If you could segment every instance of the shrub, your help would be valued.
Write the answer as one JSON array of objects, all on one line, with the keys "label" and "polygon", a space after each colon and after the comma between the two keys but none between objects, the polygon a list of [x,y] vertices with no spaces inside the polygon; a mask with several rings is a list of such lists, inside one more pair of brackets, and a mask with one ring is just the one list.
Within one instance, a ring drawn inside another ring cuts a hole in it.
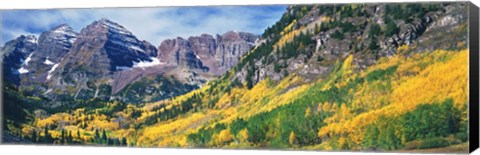
[{"label": "shrub", "polygon": [[339,40],[343,40],[344,38],[344,34],[338,31],[336,31],[332,34],[332,38]]},{"label": "shrub", "polygon": [[395,34],[399,33],[400,30],[395,23],[396,22],[391,21],[387,23],[386,28],[385,34],[388,38],[389,37]]}]

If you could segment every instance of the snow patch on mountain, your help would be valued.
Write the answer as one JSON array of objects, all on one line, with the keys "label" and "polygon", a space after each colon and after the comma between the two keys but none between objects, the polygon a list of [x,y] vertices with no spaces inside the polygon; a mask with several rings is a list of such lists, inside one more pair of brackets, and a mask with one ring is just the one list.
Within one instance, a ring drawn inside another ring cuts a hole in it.
[{"label": "snow patch on mountain", "polygon": [[109,20],[103,18],[99,20],[101,21],[100,22],[105,26],[109,28],[110,28],[111,31],[114,31],[118,33],[132,35],[132,33],[127,30],[122,26]]},{"label": "snow patch on mountain", "polygon": [[52,31],[54,39],[57,40],[59,40],[63,42],[72,44],[76,41],[76,37],[77,35],[71,27],[65,24],[64,25],[60,25],[60,26],[56,28]]},{"label": "snow patch on mountain", "polygon": [[59,64],[60,63],[56,63],[56,65],[55,63],[49,71],[48,70],[47,80],[49,80],[51,78],[52,74],[58,66]]},{"label": "snow patch on mountain", "polygon": [[48,56],[43,63],[47,65],[53,65],[54,63],[48,59]]},{"label": "snow patch on mountain", "polygon": [[30,53],[28,57],[24,60],[23,65],[26,66],[28,65],[29,61],[31,61],[31,58],[33,54],[33,53],[34,52]]},{"label": "snow patch on mountain", "polygon": [[143,68],[150,67],[162,64],[158,58],[153,57],[149,58],[153,61],[148,62],[150,61],[146,61],[132,62],[134,63],[133,68]]},{"label": "snow patch on mountain", "polygon": [[36,37],[32,36],[27,36],[27,37],[26,41],[32,43],[36,44],[38,40],[37,39]]},{"label": "snow patch on mountain", "polygon": [[145,50],[144,50],[139,47],[135,45],[130,45],[129,47],[134,50],[135,50],[145,53]]},{"label": "snow patch on mountain", "polygon": [[125,70],[130,70],[131,68],[132,67],[122,66],[116,66],[116,70],[118,71]]},{"label": "snow patch on mountain", "polygon": [[28,70],[23,67],[22,67],[16,71],[20,74],[28,73],[30,71]]}]

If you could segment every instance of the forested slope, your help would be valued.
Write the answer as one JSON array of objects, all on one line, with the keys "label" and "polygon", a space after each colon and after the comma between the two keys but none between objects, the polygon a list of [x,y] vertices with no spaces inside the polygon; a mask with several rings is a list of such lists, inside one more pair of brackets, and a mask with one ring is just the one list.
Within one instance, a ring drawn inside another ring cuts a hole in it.
[{"label": "forested slope", "polygon": [[468,130],[468,51],[466,3],[417,3],[413,4],[367,4],[290,6],[280,20],[263,33],[258,45],[243,57],[236,67],[198,89],[174,98],[139,106],[117,101],[105,102],[89,101],[63,111],[31,110],[27,117],[31,119],[25,123],[10,126],[9,130],[36,141],[48,143],[129,145],[133,146],[233,148],[331,150],[378,150],[383,151],[435,148],[467,143]]}]

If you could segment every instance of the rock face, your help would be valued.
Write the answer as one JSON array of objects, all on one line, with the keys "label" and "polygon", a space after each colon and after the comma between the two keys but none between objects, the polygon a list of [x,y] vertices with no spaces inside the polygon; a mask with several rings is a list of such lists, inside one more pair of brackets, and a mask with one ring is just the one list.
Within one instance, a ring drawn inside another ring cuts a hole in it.
[{"label": "rock face", "polygon": [[[231,31],[221,35],[212,36],[207,34],[186,39],[178,38],[163,41],[158,49],[147,41],[140,40],[124,27],[107,19],[100,19],[83,28],[78,34],[70,26],[63,24],[41,34],[38,40],[33,36],[22,36],[5,44],[2,48],[5,80],[9,81],[18,86],[23,91],[33,95],[46,97],[54,101],[67,101],[73,99],[85,99],[98,98],[107,100],[114,99],[137,103],[159,100],[182,94],[197,88],[209,80],[221,75],[237,63],[240,58],[252,48],[257,36],[249,33]],[[139,85],[149,85],[148,89],[137,89]]]},{"label": "rock face", "polygon": [[206,73],[210,75],[218,76],[224,73],[229,69],[236,65],[242,56],[246,54],[251,49],[258,38],[258,36],[250,33],[229,31],[222,35],[216,35],[215,37],[211,35],[205,34],[198,36],[194,36],[184,39],[180,37],[163,41],[158,48],[159,50],[159,58],[165,66],[177,66],[185,70],[174,70],[176,71],[170,73],[189,83],[196,84],[202,84],[209,79],[205,77],[196,77],[196,74],[201,74]]},{"label": "rock face", "polygon": [[58,65],[69,51],[75,41],[78,34],[75,32],[73,30],[70,26],[63,24],[41,34],[38,40],[38,44],[35,50],[30,57],[30,63],[24,67],[30,71],[22,77],[21,86],[27,89],[36,89],[29,86],[35,85],[39,85],[45,82],[50,76],[49,74],[51,69],[59,66]]},{"label": "rock face", "polygon": [[37,48],[37,38],[31,35],[27,36],[21,36],[19,37],[6,43],[1,49],[1,53],[3,69],[3,76],[4,80],[8,80],[14,84],[19,85],[20,83],[20,75],[30,72],[25,67],[29,65],[32,55],[33,51]]}]

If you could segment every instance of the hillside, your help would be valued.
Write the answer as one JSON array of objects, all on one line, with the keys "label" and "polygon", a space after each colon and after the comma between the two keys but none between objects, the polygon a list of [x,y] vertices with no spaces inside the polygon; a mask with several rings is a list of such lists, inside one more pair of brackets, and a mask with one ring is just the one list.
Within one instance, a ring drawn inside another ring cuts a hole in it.
[{"label": "hillside", "polygon": [[[281,19],[265,31],[254,46],[231,69],[197,89],[176,97],[146,104],[142,106],[115,101],[90,101],[68,109],[51,109],[25,106],[24,120],[6,122],[9,131],[36,142],[62,144],[120,145],[148,147],[225,148],[379,151],[420,150],[462,145],[468,140],[468,109],[468,73],[467,2],[446,3],[368,4],[316,5],[296,5],[288,7]],[[11,95],[11,98],[22,98],[24,103],[42,99],[21,96]],[[165,42],[164,49],[168,49],[169,42],[181,42],[182,38]],[[454,152],[467,152],[466,148],[462,147]],[[155,81],[143,85],[155,85]]]}]

